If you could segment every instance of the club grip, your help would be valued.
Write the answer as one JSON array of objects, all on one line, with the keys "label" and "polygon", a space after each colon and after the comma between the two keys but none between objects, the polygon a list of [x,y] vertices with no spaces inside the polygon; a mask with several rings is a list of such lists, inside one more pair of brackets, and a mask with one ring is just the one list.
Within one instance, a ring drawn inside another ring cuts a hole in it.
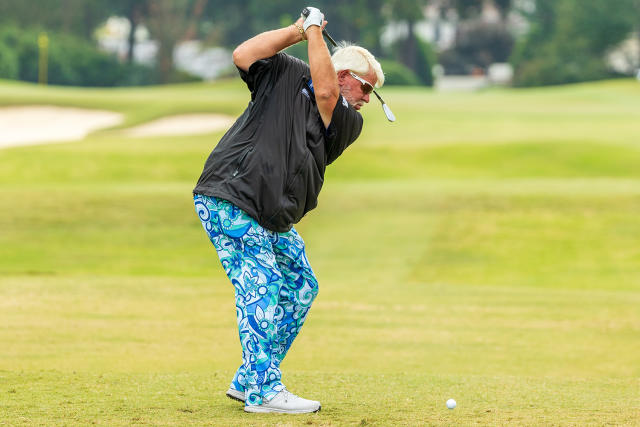
[{"label": "club grip", "polygon": [[302,12],[302,16],[306,18],[309,16],[310,12],[308,8],[304,8]]}]

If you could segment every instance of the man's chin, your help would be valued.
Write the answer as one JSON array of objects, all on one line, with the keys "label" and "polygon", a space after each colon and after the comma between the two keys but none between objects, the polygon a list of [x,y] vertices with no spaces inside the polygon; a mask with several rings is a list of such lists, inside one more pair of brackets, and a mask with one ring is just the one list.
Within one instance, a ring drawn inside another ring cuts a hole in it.
[{"label": "man's chin", "polygon": [[353,109],[360,110],[362,106],[362,104],[356,104],[353,107],[355,108]]}]

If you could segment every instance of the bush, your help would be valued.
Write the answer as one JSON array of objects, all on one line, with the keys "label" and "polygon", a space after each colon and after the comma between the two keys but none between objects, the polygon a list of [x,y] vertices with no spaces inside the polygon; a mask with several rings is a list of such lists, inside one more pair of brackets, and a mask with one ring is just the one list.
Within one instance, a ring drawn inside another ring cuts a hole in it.
[{"label": "bush", "polygon": [[[414,69],[409,68],[403,64],[402,66],[413,74],[418,80],[418,84],[432,86],[434,82],[432,71],[433,66],[437,63],[437,57],[430,44],[418,38],[415,51],[415,64]],[[392,45],[390,49],[389,56],[396,60],[398,64],[402,64],[412,53],[408,51],[406,46],[407,40],[399,40]],[[408,83],[397,83],[400,84],[410,84]]]},{"label": "bush", "polygon": [[13,79],[19,79],[20,73],[20,61],[18,45],[19,45],[19,37],[20,33],[17,27],[8,27],[4,26],[0,28],[0,78]]},{"label": "bush", "polygon": [[551,53],[546,56],[541,56],[522,63],[514,75],[514,86],[524,87],[550,85],[555,85],[597,80],[613,77],[607,70],[604,61],[593,57],[576,55],[572,57]]},{"label": "bush", "polygon": [[466,75],[472,73],[474,66],[470,61],[456,50],[452,48],[444,51],[440,53],[439,58],[440,65],[444,68],[445,73],[448,75]]},{"label": "bush", "polygon": [[385,75],[385,85],[421,85],[420,79],[418,77],[413,71],[404,65],[394,60],[379,60]]},{"label": "bush", "polygon": [[510,57],[514,44],[514,39],[504,25],[500,24],[486,23],[479,21],[472,21],[461,25],[455,47],[440,54],[440,64],[444,67],[447,74],[469,74],[474,69],[479,67],[486,70],[493,62],[506,62]]},{"label": "bush", "polygon": [[517,44],[510,61],[515,68],[514,85],[521,86],[550,85],[604,79],[616,76],[607,69],[605,57],[607,50],[615,46],[627,37],[633,28],[634,16],[631,12],[634,0],[615,1],[615,8],[608,0],[592,0],[588,2],[577,0],[546,0],[540,3],[543,7],[531,17],[532,27],[530,33]]},{"label": "bush", "polygon": [[180,70],[172,70],[169,76],[167,83],[175,84],[178,83],[185,83],[198,82],[202,81],[202,78],[188,72]]},{"label": "bush", "polygon": [[144,65],[134,63],[132,64],[123,64],[120,78],[118,79],[117,86],[140,86],[153,84],[157,81],[155,75],[155,70],[151,67]]},{"label": "bush", "polygon": [[434,82],[434,79],[432,71],[434,65],[436,65],[438,61],[437,56],[430,43],[429,43],[418,38],[418,55],[415,72],[425,86],[433,86]]},{"label": "bush", "polygon": [[[55,33],[48,33],[49,38],[48,61],[48,83],[60,85],[87,86],[118,86],[152,84],[154,80],[153,69],[147,66],[122,64],[115,57],[100,51],[91,43],[71,35]],[[0,47],[3,43],[17,58],[17,75],[12,76],[21,80],[34,82],[38,82],[38,62],[39,52],[37,41],[40,31],[36,29],[25,30],[14,27],[5,27],[0,33]],[[0,64],[4,64],[4,57],[0,56]]]},{"label": "bush", "polygon": [[0,40],[0,78],[9,79],[17,79],[19,74],[19,66],[18,57],[14,51]]}]

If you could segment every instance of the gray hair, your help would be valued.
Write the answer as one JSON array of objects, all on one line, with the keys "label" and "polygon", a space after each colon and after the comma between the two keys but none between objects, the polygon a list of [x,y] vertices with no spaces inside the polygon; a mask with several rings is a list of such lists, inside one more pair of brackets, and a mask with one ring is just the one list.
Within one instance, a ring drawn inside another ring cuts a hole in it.
[{"label": "gray hair", "polygon": [[385,78],[380,64],[368,50],[359,46],[353,45],[342,41],[335,49],[331,58],[335,71],[349,70],[362,75],[368,74],[370,70],[374,71],[377,77],[376,88],[380,88],[384,83]]}]

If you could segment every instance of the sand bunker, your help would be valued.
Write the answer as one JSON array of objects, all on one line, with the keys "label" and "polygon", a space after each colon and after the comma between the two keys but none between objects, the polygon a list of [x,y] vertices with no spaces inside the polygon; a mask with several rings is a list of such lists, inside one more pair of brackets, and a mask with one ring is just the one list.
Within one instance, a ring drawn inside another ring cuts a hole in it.
[{"label": "sand bunker", "polygon": [[[123,115],[115,112],[51,106],[25,106],[21,107],[0,107],[0,149],[13,146],[44,144],[76,141],[84,139],[89,133],[93,131],[118,125],[123,122]],[[204,134],[227,129],[233,124],[234,118],[229,116],[214,114],[190,114],[166,117],[123,131],[127,136],[140,137]]]},{"label": "sand bunker", "polygon": [[23,107],[0,107],[0,148],[16,146],[75,141],[84,139],[88,133],[98,129],[119,125],[123,119],[122,114],[106,111],[48,106],[25,106]]},{"label": "sand bunker", "polygon": [[135,127],[125,131],[128,136],[139,137],[159,136],[204,134],[227,129],[232,125],[235,119],[229,116],[214,114],[189,114],[185,115],[178,115],[166,117]]}]

